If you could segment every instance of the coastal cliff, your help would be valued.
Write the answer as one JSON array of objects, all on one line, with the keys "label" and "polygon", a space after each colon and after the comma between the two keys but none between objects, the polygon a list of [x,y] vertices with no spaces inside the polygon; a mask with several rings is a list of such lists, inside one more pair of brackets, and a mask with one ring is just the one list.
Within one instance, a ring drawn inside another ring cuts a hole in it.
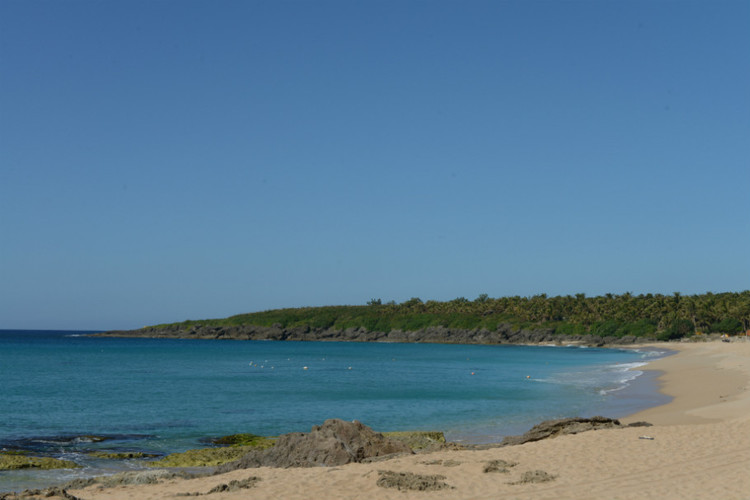
[{"label": "coastal cliff", "polygon": [[601,346],[610,345],[626,345],[651,341],[655,339],[632,336],[613,337],[587,334],[577,335],[568,335],[556,333],[551,329],[517,329],[508,324],[501,324],[495,330],[483,329],[460,329],[440,327],[429,327],[412,331],[392,330],[387,332],[379,331],[371,331],[363,327],[342,329],[328,328],[317,328],[306,326],[285,328],[278,324],[269,327],[254,325],[230,325],[224,326],[193,324],[187,327],[177,324],[131,330],[120,330],[101,333],[100,336],[125,337],[202,339],[251,340],[375,342],[473,344],[545,344]]}]

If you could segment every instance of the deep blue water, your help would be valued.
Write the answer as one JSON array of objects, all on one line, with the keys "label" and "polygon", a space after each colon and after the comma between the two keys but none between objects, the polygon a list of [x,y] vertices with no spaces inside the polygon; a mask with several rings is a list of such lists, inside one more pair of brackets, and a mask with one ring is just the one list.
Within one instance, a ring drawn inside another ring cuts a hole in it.
[{"label": "deep blue water", "polygon": [[[84,452],[93,449],[166,453],[204,446],[201,439],[242,432],[269,435],[307,430],[328,418],[357,419],[377,430],[443,430],[450,441],[487,442],[500,440],[504,435],[521,433],[545,418],[599,415],[619,417],[662,402],[653,385],[643,385],[637,366],[664,353],[613,349],[510,346],[313,342],[281,342],[96,338],[77,332],[0,330],[0,449],[23,448],[79,461],[88,469],[69,472],[66,478],[108,470],[112,465],[91,460]],[[64,473],[0,472],[0,491],[15,490],[40,477],[57,477]],[[105,435],[112,439],[99,443],[91,443],[87,435]],[[140,467],[136,461],[116,467]]]}]

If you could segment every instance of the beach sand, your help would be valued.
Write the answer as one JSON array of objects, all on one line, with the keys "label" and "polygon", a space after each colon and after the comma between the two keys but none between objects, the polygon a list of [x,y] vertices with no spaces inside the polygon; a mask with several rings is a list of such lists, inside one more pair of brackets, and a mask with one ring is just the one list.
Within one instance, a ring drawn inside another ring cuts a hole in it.
[{"label": "beach sand", "polygon": [[[68,492],[85,500],[163,499],[186,493],[205,493],[218,485],[254,477],[261,478],[251,488],[200,496],[209,499],[382,499],[576,499],[661,499],[750,499],[750,342],[739,341],[728,343],[716,342],[658,345],[677,350],[677,354],[651,362],[645,369],[661,370],[661,390],[674,398],[671,403],[621,419],[625,423],[646,420],[655,426],[593,431],[516,446],[476,451],[444,451],[403,457],[385,461],[328,468],[279,469],[265,468],[241,470],[222,475],[188,480],[174,480],[155,485],[127,486],[99,489],[95,486]],[[409,472],[425,475],[442,475],[449,489],[430,491],[405,491],[377,486],[380,471]],[[541,470],[555,478],[547,482],[519,484],[525,472]],[[485,466],[494,459],[518,463],[506,472],[484,472]]]}]

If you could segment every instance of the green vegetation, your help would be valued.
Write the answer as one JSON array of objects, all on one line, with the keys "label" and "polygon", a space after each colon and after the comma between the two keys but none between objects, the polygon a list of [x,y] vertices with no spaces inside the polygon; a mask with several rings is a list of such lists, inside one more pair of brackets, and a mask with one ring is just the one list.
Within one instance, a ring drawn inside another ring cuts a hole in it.
[{"label": "green vegetation", "polygon": [[235,434],[210,440],[219,447],[189,450],[185,452],[171,454],[158,461],[151,462],[147,465],[154,467],[189,467],[216,466],[237,460],[253,449],[266,449],[274,446],[276,439],[247,433],[248,434]]},{"label": "green vegetation", "polygon": [[198,449],[191,450],[181,453],[176,453],[168,455],[162,459],[157,461],[149,462],[148,465],[152,467],[192,467],[217,466],[237,460],[254,448],[251,446],[237,446],[235,447],[229,447]]},{"label": "green vegetation", "polygon": [[214,444],[224,446],[231,446],[235,447],[240,446],[248,446],[263,449],[272,447],[275,443],[275,439],[248,433],[236,434],[222,437],[210,440]]},{"label": "green vegetation", "polygon": [[17,453],[8,453],[4,452],[0,454],[0,470],[9,470],[33,468],[38,469],[58,469],[79,468],[77,464],[71,461],[63,460],[47,457],[32,457]]},{"label": "green vegetation", "polygon": [[414,450],[419,450],[442,445],[446,443],[444,433],[440,431],[394,431],[392,432],[383,432],[382,434],[388,438],[402,442]]},{"label": "green vegetation", "polygon": [[743,330],[743,325],[738,319],[729,317],[731,318],[725,318],[721,321],[711,325],[711,330],[715,332],[731,334],[737,333]]},{"label": "green vegetation", "polygon": [[351,328],[364,328],[370,331],[388,332],[392,330],[413,331],[429,327],[442,327],[454,329],[479,329],[496,330],[500,324],[515,328],[545,328],[562,335],[588,334],[617,337],[628,336],[667,339],[675,339],[701,332],[736,333],[750,329],[750,290],[737,293],[725,293],[684,296],[677,292],[672,295],[650,294],[636,296],[630,293],[589,297],[584,294],[550,297],[544,294],[527,297],[513,297],[491,298],[484,293],[472,301],[462,297],[446,302],[430,301],[424,302],[418,298],[412,298],[400,304],[373,299],[363,306],[334,306],[281,309],[238,315],[223,319],[192,321],[153,327],[157,329],[166,328],[188,331],[201,326],[231,326],[250,325],[285,328],[330,328],[340,330]]}]

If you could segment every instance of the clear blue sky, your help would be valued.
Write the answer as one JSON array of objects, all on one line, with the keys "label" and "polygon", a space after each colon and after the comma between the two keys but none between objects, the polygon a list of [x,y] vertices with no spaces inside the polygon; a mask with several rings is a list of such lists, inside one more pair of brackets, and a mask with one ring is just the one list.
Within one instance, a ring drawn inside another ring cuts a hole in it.
[{"label": "clear blue sky", "polygon": [[0,328],[113,329],[294,306],[366,303],[370,298],[449,300],[458,297],[587,293],[700,293],[750,289],[750,3],[743,1],[221,1],[5,1],[0,2]]}]

